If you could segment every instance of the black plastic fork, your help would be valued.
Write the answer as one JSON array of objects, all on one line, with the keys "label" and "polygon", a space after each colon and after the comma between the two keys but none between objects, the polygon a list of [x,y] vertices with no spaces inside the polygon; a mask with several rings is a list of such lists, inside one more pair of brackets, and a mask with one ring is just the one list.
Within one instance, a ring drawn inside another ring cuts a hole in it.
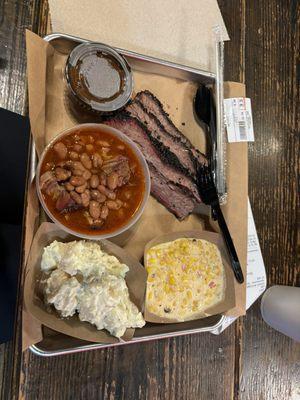
[{"label": "black plastic fork", "polygon": [[236,280],[240,283],[244,283],[244,278],[240,263],[236,252],[235,247],[222,212],[219,201],[218,195],[210,167],[205,165],[199,167],[197,174],[197,184],[199,193],[202,200],[204,204],[211,206],[213,213],[216,217],[217,220],[224,239],[231,262],[231,264]]}]

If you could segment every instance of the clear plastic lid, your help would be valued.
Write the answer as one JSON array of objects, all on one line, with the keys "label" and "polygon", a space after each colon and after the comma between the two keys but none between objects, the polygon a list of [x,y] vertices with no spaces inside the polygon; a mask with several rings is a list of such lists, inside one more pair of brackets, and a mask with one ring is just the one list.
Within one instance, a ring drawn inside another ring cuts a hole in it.
[{"label": "clear plastic lid", "polygon": [[74,48],[67,60],[65,72],[66,81],[70,92],[81,104],[96,112],[109,112],[114,111],[124,106],[129,100],[132,94],[133,86],[133,80],[131,70],[127,62],[119,53],[109,46],[100,43],[86,42]]},{"label": "clear plastic lid", "polygon": [[215,175],[215,182],[221,204],[225,204],[227,199],[226,174],[226,165],[227,161],[226,156],[226,141],[227,143],[224,120],[224,87],[223,89],[224,81],[224,44],[222,36],[222,31],[219,25],[218,25],[213,28],[216,48],[216,79],[215,83],[216,89],[217,129],[216,158],[217,159]]}]

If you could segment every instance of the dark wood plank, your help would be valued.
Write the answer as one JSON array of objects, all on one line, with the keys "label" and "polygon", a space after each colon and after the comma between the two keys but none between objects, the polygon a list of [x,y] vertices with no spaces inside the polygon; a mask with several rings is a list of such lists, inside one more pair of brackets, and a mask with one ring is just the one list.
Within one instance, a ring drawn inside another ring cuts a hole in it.
[{"label": "dark wood plank", "polygon": [[[119,348],[65,356],[58,358],[44,359],[31,354],[26,354],[26,377],[23,388],[24,398],[33,400],[38,399],[117,399],[135,400],[140,399],[196,399],[203,400],[215,398],[222,399],[231,399],[233,390],[232,374],[234,361],[234,347],[232,341],[234,334],[234,327],[230,327],[222,336],[214,336],[210,334],[197,334],[174,339],[155,341],[142,344],[130,345]],[[218,367],[218,385],[213,377],[215,372]]]},{"label": "dark wood plank", "polygon": [[12,367],[12,363],[13,359],[12,358],[13,348],[12,341],[5,344],[1,344],[0,347],[0,399],[7,399],[9,398],[10,386],[10,378]]},{"label": "dark wood plank", "polygon": [[245,59],[244,60],[245,52],[245,0],[217,0],[230,38],[230,41],[225,42],[224,51],[225,49],[225,58],[224,79],[226,80],[244,83]]},{"label": "dark wood plank", "polygon": [[41,14],[45,1],[41,0],[22,1],[16,0],[4,1],[6,0],[0,0],[0,107],[22,114],[26,113],[27,101],[26,61],[25,38],[25,29],[27,28],[36,31],[44,28],[42,21]]},{"label": "dark wood plank", "polygon": [[[299,170],[299,69],[300,9],[300,3],[296,1],[262,1],[254,0],[246,4],[246,48],[245,77],[248,95],[252,98],[255,132],[255,143],[249,146],[250,198],[267,271],[269,285],[279,284],[300,285],[300,267],[296,260],[297,246],[297,178]],[[248,313],[244,323],[242,337],[242,366],[239,396],[240,400],[265,399],[295,399],[299,397],[300,379],[300,346],[267,326],[262,320],[258,302]]]}]

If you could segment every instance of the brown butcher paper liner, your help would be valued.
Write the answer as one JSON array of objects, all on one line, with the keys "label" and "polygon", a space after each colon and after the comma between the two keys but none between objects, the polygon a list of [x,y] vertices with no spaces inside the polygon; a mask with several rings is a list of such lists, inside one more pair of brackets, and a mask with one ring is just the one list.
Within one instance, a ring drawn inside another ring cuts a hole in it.
[{"label": "brown butcher paper liner", "polygon": [[[91,342],[114,343],[119,342],[118,338],[111,336],[107,330],[97,330],[96,327],[89,323],[80,321],[77,315],[70,318],[60,318],[56,312],[48,312],[43,300],[43,295],[40,291],[39,280],[41,276],[41,272],[40,268],[43,249],[55,240],[63,242],[68,242],[79,239],[61,230],[53,223],[44,222],[39,228],[35,235],[27,262],[24,289],[24,301],[26,309],[37,321],[50,328],[61,333]],[[125,278],[128,288],[131,301],[136,305],[141,312],[143,311],[146,282],[146,272],[143,266],[133,257],[117,245],[106,240],[100,240],[99,244],[102,250],[117,257],[122,263],[126,264],[129,268]],[[126,341],[131,339],[135,330],[131,328],[126,330],[121,339]]]},{"label": "brown butcher paper liner", "polygon": [[[28,72],[29,111],[33,137],[39,154],[42,152],[44,146],[53,137],[64,129],[74,126],[77,122],[68,110],[65,95],[65,88],[63,78],[63,71],[67,55],[60,53],[49,44],[31,32],[27,30],[26,37]],[[136,71],[133,71],[135,93],[146,88],[152,91],[163,104],[175,124],[200,150],[205,151],[205,134],[195,121],[193,114],[193,100],[197,87],[196,83],[188,82],[168,77]],[[247,212],[248,178],[247,143],[232,143],[227,145],[227,182],[228,200],[226,205],[222,206],[223,212],[235,244],[244,275],[246,278],[247,248]],[[200,229],[204,223],[203,217],[194,214],[180,222],[163,206],[151,196],[141,218],[136,226],[120,238],[113,238],[114,242],[120,245],[133,256],[140,260],[143,256],[145,244],[155,237],[160,235],[179,231]],[[246,292],[246,284],[239,285],[235,280],[236,305],[226,312],[226,315],[238,316],[245,314]],[[227,82],[224,86],[225,97],[234,97],[245,96],[245,86],[237,83]],[[23,350],[29,345],[37,342],[37,335],[32,335],[26,331],[23,336]],[[24,313],[23,329],[30,325],[30,315]],[[34,234],[35,226],[26,227],[26,234],[30,239]],[[211,221],[211,226],[205,229],[219,230],[216,223]],[[25,243],[28,249],[30,240],[28,239]],[[31,195],[36,197],[35,190]]]},{"label": "brown butcher paper liner", "polygon": [[[185,321],[196,320],[223,313],[234,307],[235,305],[234,275],[230,266],[230,262],[226,251],[226,247],[221,235],[215,232],[198,230],[192,230],[190,231],[176,232],[159,236],[153,239],[145,245],[144,260],[145,268],[147,268],[147,252],[153,247],[163,243],[171,242],[177,239],[184,238],[188,238],[203,239],[216,245],[220,252],[224,269],[225,288],[222,300],[213,306],[208,308],[202,312],[196,313],[191,317],[183,320]],[[181,320],[160,317],[150,312],[147,306],[147,299],[145,305],[144,317],[146,321],[156,323],[169,323],[184,322]]]}]

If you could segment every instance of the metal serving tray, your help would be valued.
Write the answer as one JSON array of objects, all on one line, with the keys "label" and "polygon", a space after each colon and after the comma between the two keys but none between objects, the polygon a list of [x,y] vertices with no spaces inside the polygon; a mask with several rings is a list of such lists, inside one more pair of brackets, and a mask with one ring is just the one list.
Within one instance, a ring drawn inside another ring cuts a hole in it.
[{"label": "metal serving tray", "polygon": [[[225,316],[221,315],[216,315],[201,320],[182,323],[164,325],[160,324],[147,323],[143,328],[136,330],[134,336],[131,341],[127,342],[122,341],[117,343],[111,344],[92,343],[64,335],[43,326],[43,340],[35,345],[30,346],[30,350],[35,354],[46,357],[117,346],[128,344],[144,342],[152,340],[178,336],[202,332],[212,332],[217,330],[222,326]],[[126,58],[132,69],[176,78],[184,80],[202,83],[215,83],[216,75],[213,73],[196,69],[124,50],[116,48],[116,50]],[[55,33],[45,36],[44,40],[48,41],[57,51],[63,54],[68,54],[76,45],[88,41],[77,37],[64,34]],[[31,150],[30,172],[29,177],[30,181],[35,176],[36,162],[36,157],[34,145]],[[218,112],[216,117],[219,118]]]}]

